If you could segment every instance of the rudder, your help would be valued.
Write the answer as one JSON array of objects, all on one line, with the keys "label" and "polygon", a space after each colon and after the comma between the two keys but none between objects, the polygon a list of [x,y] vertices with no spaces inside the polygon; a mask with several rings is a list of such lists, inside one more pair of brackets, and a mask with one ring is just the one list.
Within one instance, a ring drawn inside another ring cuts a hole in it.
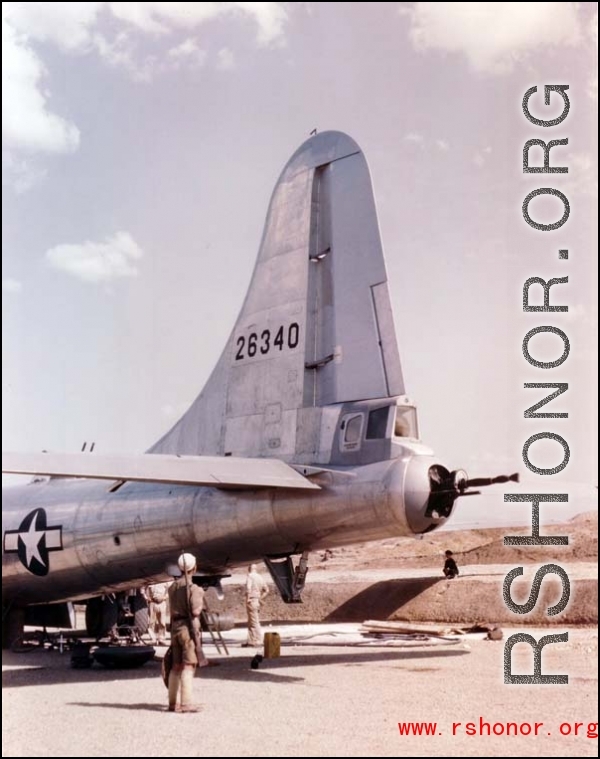
[{"label": "rudder", "polygon": [[150,449],[150,453],[166,453],[276,457],[287,460],[308,461],[318,448],[322,407],[332,404],[401,395],[404,390],[375,205],[367,163],[356,142],[341,132],[323,132],[306,141],[287,163],[275,187],[269,207],[255,269],[238,320],[219,361],[201,394],[174,427]]}]

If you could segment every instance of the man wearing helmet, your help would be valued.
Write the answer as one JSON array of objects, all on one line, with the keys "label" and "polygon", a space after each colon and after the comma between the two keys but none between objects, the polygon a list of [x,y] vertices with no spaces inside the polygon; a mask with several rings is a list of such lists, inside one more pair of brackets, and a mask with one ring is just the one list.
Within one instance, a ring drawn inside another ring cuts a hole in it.
[{"label": "man wearing helmet", "polygon": [[[182,553],[178,560],[178,565],[183,575],[171,585],[168,591],[171,613],[171,627],[172,665],[168,681],[168,711],[195,712],[199,709],[192,704],[192,689],[194,673],[198,663],[194,636],[200,629],[200,615],[202,611],[204,591],[198,586],[192,583],[191,577],[196,570],[196,559],[192,554]],[[179,709],[177,707],[177,699],[179,691],[181,692]]]}]

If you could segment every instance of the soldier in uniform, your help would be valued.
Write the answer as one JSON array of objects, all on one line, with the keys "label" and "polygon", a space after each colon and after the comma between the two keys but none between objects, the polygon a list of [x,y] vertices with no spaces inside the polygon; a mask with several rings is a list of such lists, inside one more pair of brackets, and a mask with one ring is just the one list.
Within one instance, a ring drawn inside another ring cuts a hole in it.
[{"label": "soldier in uniform", "polygon": [[[200,631],[200,617],[203,607],[204,590],[192,583],[191,577],[196,569],[196,559],[192,554],[184,553],[178,558],[178,565],[183,575],[170,586],[168,592],[171,614],[171,643],[173,656],[171,669],[168,680],[168,711],[197,712],[199,708],[192,704],[192,689],[195,670],[199,662],[197,656],[194,633]],[[179,691],[181,692],[179,709],[177,703]]]},{"label": "soldier in uniform", "polygon": [[146,594],[149,610],[149,634],[153,642],[157,641],[158,645],[165,645],[167,613],[168,583],[160,583],[147,586],[146,590]]},{"label": "soldier in uniform", "polygon": [[263,644],[259,613],[261,601],[269,592],[268,587],[266,583],[258,572],[255,564],[249,565],[246,586],[246,605],[248,621],[248,638],[245,647],[259,647]]}]

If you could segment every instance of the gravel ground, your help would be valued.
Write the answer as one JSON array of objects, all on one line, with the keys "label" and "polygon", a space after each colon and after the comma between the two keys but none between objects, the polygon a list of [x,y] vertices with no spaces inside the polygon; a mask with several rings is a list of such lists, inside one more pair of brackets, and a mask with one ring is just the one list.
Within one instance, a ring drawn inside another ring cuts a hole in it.
[{"label": "gravel ground", "polygon": [[[504,577],[516,566],[524,566],[523,576],[516,579],[511,587],[511,596],[516,603],[525,603],[529,597],[533,578],[540,565],[516,562],[509,564],[460,565],[460,576],[454,580],[445,580],[439,566],[424,568],[399,567],[394,569],[355,569],[350,567],[332,568],[326,571],[309,571],[302,604],[283,604],[274,588],[261,606],[261,619],[280,623],[315,622],[361,622],[367,619],[394,619],[418,622],[437,621],[468,625],[477,622],[499,623],[510,626],[521,622],[525,625],[597,625],[598,615],[598,562],[561,562],[561,566],[567,571],[571,585],[569,602],[564,611],[551,618],[545,611],[560,600],[563,591],[562,582],[558,576],[551,574],[544,579],[540,597],[533,612],[521,618],[507,607],[502,592]],[[225,599],[218,601],[210,590],[207,599],[213,611],[231,615],[239,623],[245,622],[244,575],[235,574],[223,582]]]},{"label": "gravel ground", "polygon": [[[569,685],[503,685],[503,643],[474,639],[451,645],[369,649],[338,645],[283,645],[281,659],[265,660],[257,671],[250,668],[251,653],[240,647],[243,630],[226,633],[232,649],[229,657],[219,656],[208,645],[207,654],[221,665],[203,670],[194,682],[197,699],[203,708],[200,714],[165,713],[166,691],[160,678],[160,662],[152,662],[135,671],[71,670],[69,655],[52,652],[25,654],[3,653],[3,756],[105,756],[109,757],[200,756],[597,756],[597,738],[586,738],[587,724],[597,719],[597,631],[571,628],[568,643],[547,646],[543,658],[543,673],[568,673]],[[544,723],[537,736],[467,736],[463,730],[469,721],[479,728],[479,717],[490,723]],[[399,721],[437,722],[434,736],[400,736]],[[531,657],[525,644],[514,648],[514,672],[531,672]],[[278,628],[284,641],[292,636],[315,634],[316,626]],[[357,631],[356,625],[327,626],[328,630]],[[528,631],[537,637],[559,629]],[[572,735],[576,722],[584,723],[579,736]],[[560,735],[560,725],[565,733],[569,722],[571,735]],[[452,722],[462,723],[452,735]]]}]

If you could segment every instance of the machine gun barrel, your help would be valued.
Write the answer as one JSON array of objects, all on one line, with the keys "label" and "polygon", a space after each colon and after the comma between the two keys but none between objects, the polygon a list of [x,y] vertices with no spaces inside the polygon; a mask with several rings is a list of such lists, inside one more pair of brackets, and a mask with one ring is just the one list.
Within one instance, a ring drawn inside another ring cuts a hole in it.
[{"label": "machine gun barrel", "polygon": [[509,482],[519,482],[520,477],[518,472],[511,475],[503,475],[487,478],[477,478],[469,479],[464,482],[464,488],[478,487],[482,487],[497,484],[501,484]]}]

